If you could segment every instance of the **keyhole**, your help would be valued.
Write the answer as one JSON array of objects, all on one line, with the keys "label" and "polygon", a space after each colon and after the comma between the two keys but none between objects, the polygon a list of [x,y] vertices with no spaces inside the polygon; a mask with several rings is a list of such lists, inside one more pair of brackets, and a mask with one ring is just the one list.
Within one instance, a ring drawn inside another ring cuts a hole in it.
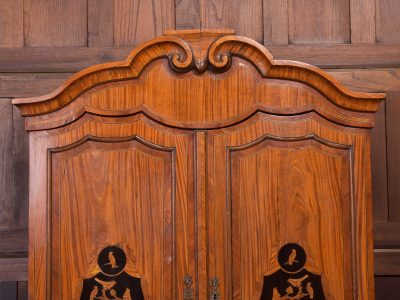
[{"label": "keyhole", "polygon": [[214,300],[218,300],[217,295],[217,294],[215,291],[213,294],[213,298]]}]

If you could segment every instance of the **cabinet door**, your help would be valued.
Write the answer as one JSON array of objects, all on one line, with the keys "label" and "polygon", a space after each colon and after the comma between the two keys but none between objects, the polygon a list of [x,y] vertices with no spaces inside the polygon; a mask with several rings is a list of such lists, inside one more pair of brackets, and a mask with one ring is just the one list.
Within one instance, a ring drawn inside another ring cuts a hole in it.
[{"label": "cabinet door", "polygon": [[[192,132],[166,128],[141,115],[123,118],[108,118],[86,115],[67,130],[55,130],[32,136],[36,163],[33,167],[36,188],[33,192],[32,203],[34,210],[33,221],[38,224],[32,232],[38,256],[33,257],[38,267],[42,258],[46,258],[46,269],[32,268],[33,283],[37,285],[35,299],[81,299],[96,299],[100,297],[135,299],[183,299],[185,276],[194,276],[194,246],[189,241],[189,236],[194,236],[193,180]],[[38,191],[49,186],[49,202],[46,210],[45,194]],[[42,164],[47,159],[48,176],[43,176]],[[45,224],[38,219],[48,213],[49,224]]]},{"label": "cabinet door", "polygon": [[[274,116],[258,113],[245,122],[225,129],[210,131],[208,137],[208,222],[209,270],[210,278],[219,278],[219,292],[221,299],[261,299],[282,299],[286,296],[297,297],[292,299],[324,299],[322,295],[329,299],[369,299],[369,287],[362,284],[365,275],[368,244],[365,237],[371,232],[357,221],[367,216],[368,178],[369,166],[368,162],[369,152],[364,148],[368,140],[363,130],[351,129],[331,124],[314,113],[308,113],[296,116]],[[360,260],[353,259],[356,253]]]}]

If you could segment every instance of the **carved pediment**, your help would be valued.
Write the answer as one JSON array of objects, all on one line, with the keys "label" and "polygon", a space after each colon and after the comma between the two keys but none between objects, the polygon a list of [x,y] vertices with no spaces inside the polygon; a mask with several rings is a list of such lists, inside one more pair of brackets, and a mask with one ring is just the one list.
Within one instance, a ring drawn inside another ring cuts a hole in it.
[{"label": "carved pediment", "polygon": [[[262,45],[248,38],[235,35],[233,30],[180,30],[167,32],[162,36],[154,39],[136,48],[124,62],[109,63],[90,67],[76,74],[56,90],[48,95],[37,97],[21,99],[16,99],[12,102],[20,108],[22,115],[31,117],[53,113],[72,103],[84,93],[97,86],[112,82],[125,82],[138,79],[152,63],[161,60],[167,60],[170,72],[178,74],[191,72],[200,78],[204,78],[213,74],[218,74],[238,71],[232,70],[232,60],[237,59],[247,62],[261,78],[282,80],[301,83],[312,88],[335,106],[342,116],[344,111],[358,112],[353,119],[365,118],[363,113],[377,111],[380,101],[386,98],[384,94],[371,94],[351,91],[343,86],[325,72],[318,68],[304,63],[284,60],[274,60],[270,52]],[[208,120],[201,120],[202,127],[216,127],[212,122],[221,122],[227,120],[211,120],[209,126],[206,124]],[[252,114],[260,105],[255,103],[243,110]],[[353,126],[372,127],[372,121],[364,121]],[[328,119],[332,113],[318,111]],[[171,120],[166,124],[172,124],[183,120]],[[333,121],[341,123],[337,119],[347,119],[343,117],[336,117]],[[346,120],[342,123],[351,125],[351,121]],[[156,119],[158,113],[153,111]],[[72,120],[80,117],[76,115]],[[209,88],[205,83],[204,88]],[[264,103],[264,107],[270,105]]]}]

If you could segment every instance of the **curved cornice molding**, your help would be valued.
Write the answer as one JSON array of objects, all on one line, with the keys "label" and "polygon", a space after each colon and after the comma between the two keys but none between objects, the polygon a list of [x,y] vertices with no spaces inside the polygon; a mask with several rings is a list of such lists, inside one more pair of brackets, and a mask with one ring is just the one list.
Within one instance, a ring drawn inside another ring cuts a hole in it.
[{"label": "curved cornice molding", "polygon": [[252,63],[264,78],[274,78],[304,83],[318,91],[338,106],[352,111],[367,112],[374,112],[378,110],[380,101],[385,100],[385,94],[379,93],[370,93],[354,92],[346,88],[325,72],[318,68],[304,63],[284,60],[274,60],[270,52],[262,45],[249,38],[233,35],[231,30],[211,30],[205,31],[194,30],[190,31],[172,31],[161,37],[156,38],[136,48],[128,57],[126,61],[96,65],[78,72],[52,93],[38,97],[14,99],[12,103],[18,106],[23,116],[33,116],[45,114],[58,110],[72,102],[84,92],[94,87],[107,82],[118,81],[138,78],[147,66],[156,59],[167,58],[171,69],[177,72],[190,72],[202,73],[208,70],[215,72],[224,72],[230,68],[232,57],[239,57]]}]

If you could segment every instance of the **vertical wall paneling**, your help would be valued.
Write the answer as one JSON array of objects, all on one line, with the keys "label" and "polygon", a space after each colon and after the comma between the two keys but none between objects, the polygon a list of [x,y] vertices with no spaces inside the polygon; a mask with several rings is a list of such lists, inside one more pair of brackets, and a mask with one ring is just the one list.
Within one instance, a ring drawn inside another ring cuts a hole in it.
[{"label": "vertical wall paneling", "polygon": [[87,46],[87,1],[77,0],[24,0],[24,25],[25,43],[28,47],[51,46]]},{"label": "vertical wall paneling", "polygon": [[201,2],[202,7],[201,10],[203,12],[201,15],[201,28],[229,28],[237,30],[238,20],[235,19],[235,9],[237,6],[237,0],[230,1],[230,4],[226,1],[222,0],[206,0]]},{"label": "vertical wall paneling", "polygon": [[289,13],[289,43],[349,43],[350,39],[349,0],[296,0],[294,1],[289,1],[288,11]]},{"label": "vertical wall paneling", "polygon": [[232,5],[231,7],[235,7],[236,13],[236,17],[234,21],[238,23],[236,30],[238,35],[242,35],[253,39],[259,42],[259,43],[263,43],[263,11],[262,0],[249,0],[247,1],[238,1],[236,5]]},{"label": "vertical wall paneling", "polygon": [[23,47],[24,43],[23,32],[23,0],[0,0],[0,47]]},{"label": "vertical wall paneling", "polygon": [[17,284],[17,296],[18,294],[17,300],[27,300],[28,298],[28,283],[25,281],[19,281]]},{"label": "vertical wall paneling", "polygon": [[162,34],[166,29],[175,29],[175,20],[174,1],[172,0],[160,1],[141,1],[137,0],[133,1],[129,0],[115,0],[114,17],[114,46],[127,46],[140,44]]},{"label": "vertical wall paneling", "polygon": [[13,199],[12,186],[13,181],[12,156],[12,110],[11,99],[0,99],[0,159],[0,223],[0,230],[10,229],[12,225],[12,203]]},{"label": "vertical wall paneling", "polygon": [[288,0],[263,0],[263,11],[264,33],[264,44],[288,44]]},{"label": "vertical wall paneling", "polygon": [[200,28],[200,1],[196,0],[175,0],[176,29],[191,29]]},{"label": "vertical wall paneling", "polygon": [[350,0],[350,9],[351,31],[351,43],[375,43],[375,0]]},{"label": "vertical wall paneling", "polygon": [[387,185],[387,168],[386,145],[386,120],[385,113],[386,115],[385,102],[382,102],[380,109],[375,116],[375,125],[371,132],[371,158],[372,180],[373,206],[373,215],[374,221],[388,221],[388,208]]},{"label": "vertical wall paneling", "polygon": [[0,282],[0,295],[2,300],[28,300],[28,282],[26,281],[9,281],[7,282]]},{"label": "vertical wall paneling", "polygon": [[114,0],[88,0],[88,43],[89,47],[106,46],[113,46],[114,40]]},{"label": "vertical wall paneling", "polygon": [[380,43],[400,43],[400,33],[399,35],[400,27],[400,4],[398,0],[376,0],[376,41]]},{"label": "vertical wall paneling", "polygon": [[376,277],[375,278],[375,300],[393,300],[398,299],[398,288],[400,285],[400,277],[382,276],[378,276]]},{"label": "vertical wall paneling", "polygon": [[399,131],[400,133],[400,92],[389,92],[386,104],[386,115],[387,137],[387,151],[388,171],[388,189],[389,211],[389,220],[395,222],[400,222],[400,146]]},{"label": "vertical wall paneling", "polygon": [[13,121],[13,144],[12,142],[13,149],[12,153],[13,157],[12,161],[13,181],[13,208],[13,227],[16,229],[23,229],[28,228],[28,208],[29,178],[27,170],[29,170],[29,156],[28,135],[24,128],[24,120],[20,115],[19,110],[13,107],[12,115]]},{"label": "vertical wall paneling", "polygon": [[236,30],[236,34],[245,36],[253,39],[261,43],[263,42],[263,7],[262,0],[251,0],[245,1],[235,0],[231,1],[217,0],[205,0],[200,2],[205,8],[200,10],[205,12],[201,17],[201,28],[227,28]]},{"label": "vertical wall paneling", "polygon": [[15,300],[17,296],[17,282],[0,282],[0,296],[2,300]]}]

